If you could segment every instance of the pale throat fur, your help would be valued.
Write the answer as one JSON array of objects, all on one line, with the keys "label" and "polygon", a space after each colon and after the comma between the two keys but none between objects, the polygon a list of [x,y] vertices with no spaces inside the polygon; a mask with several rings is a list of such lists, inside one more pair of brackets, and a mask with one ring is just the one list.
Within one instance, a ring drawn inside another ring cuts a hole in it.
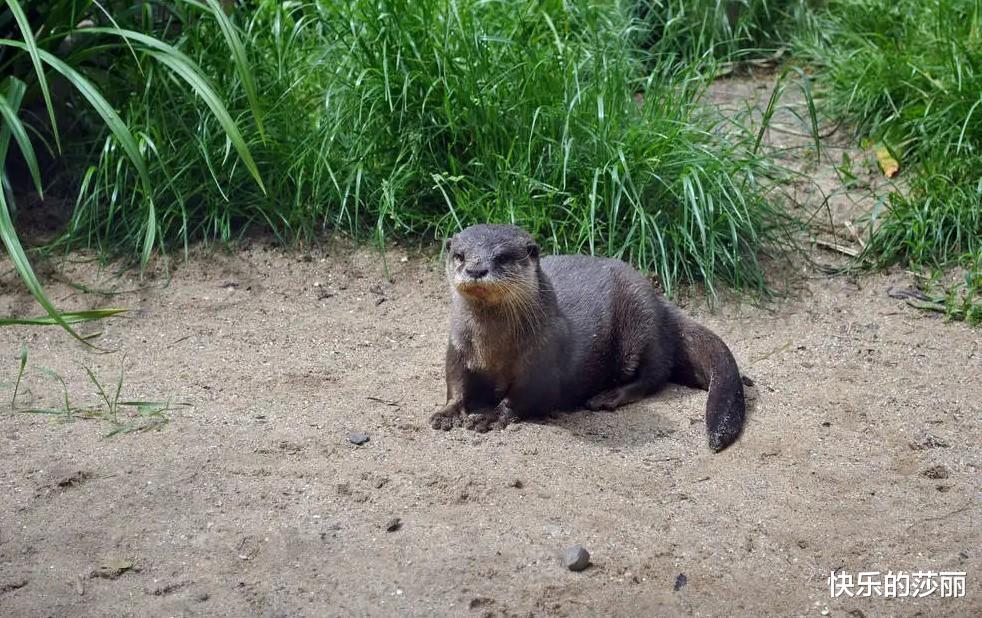
[{"label": "pale throat fur", "polygon": [[[540,270],[535,256],[525,255],[513,262],[508,270],[503,271],[493,265],[493,250],[485,255],[469,256],[462,260],[452,252],[448,252],[446,267],[452,298],[451,315],[468,316],[465,320],[451,321],[450,344],[462,352],[468,370],[481,373],[491,378],[499,395],[503,396],[514,379],[514,370],[522,364],[522,359],[531,351],[530,346],[537,339],[526,336],[533,331],[544,316],[537,309],[539,305]],[[488,273],[477,279],[467,273],[467,266],[475,262],[489,265]]]}]

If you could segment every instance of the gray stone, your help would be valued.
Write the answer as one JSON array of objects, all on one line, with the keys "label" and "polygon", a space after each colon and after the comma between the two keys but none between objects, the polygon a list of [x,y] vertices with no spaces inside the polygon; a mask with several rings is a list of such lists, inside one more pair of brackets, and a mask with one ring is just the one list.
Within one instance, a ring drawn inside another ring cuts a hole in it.
[{"label": "gray stone", "polygon": [[362,445],[370,440],[369,434],[362,432],[353,432],[349,433],[347,438],[350,443],[357,445]]},{"label": "gray stone", "polygon": [[580,545],[575,545],[566,549],[563,554],[563,564],[570,570],[576,572],[586,569],[590,564],[590,555],[588,551]]}]

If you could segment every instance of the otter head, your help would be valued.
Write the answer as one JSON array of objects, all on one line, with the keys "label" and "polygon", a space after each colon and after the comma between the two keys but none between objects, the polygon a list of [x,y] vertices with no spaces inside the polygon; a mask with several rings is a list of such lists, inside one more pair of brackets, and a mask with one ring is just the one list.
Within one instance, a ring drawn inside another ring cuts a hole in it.
[{"label": "otter head", "polygon": [[510,305],[520,303],[538,288],[538,268],[539,248],[532,236],[519,227],[508,225],[479,224],[465,229],[446,241],[446,261],[448,280],[452,288],[469,302],[485,306]]}]

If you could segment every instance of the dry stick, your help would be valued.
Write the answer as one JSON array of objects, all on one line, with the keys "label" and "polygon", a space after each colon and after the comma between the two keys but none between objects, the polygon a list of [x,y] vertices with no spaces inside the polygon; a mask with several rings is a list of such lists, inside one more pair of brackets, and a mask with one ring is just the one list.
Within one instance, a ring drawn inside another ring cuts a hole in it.
[{"label": "dry stick", "polygon": [[813,242],[817,245],[846,255],[852,257],[856,257],[860,255],[862,251],[859,249],[838,244],[837,242],[828,241],[821,239],[815,239]]}]

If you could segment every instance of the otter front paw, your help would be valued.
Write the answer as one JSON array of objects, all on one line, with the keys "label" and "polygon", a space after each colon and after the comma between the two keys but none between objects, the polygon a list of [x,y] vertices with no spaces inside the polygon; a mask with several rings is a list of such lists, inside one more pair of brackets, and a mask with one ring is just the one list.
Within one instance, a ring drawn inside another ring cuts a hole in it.
[{"label": "otter front paw", "polygon": [[501,415],[494,411],[490,411],[492,412],[468,414],[465,419],[464,425],[467,429],[482,433],[492,430],[500,430],[505,428],[510,422],[514,420],[514,417],[506,415]]},{"label": "otter front paw", "polygon": [[519,420],[509,406],[499,404],[496,408],[487,412],[468,414],[465,418],[464,426],[468,429],[483,433],[493,430],[502,430],[510,424]]},{"label": "otter front paw", "polygon": [[461,426],[464,421],[461,407],[457,405],[449,405],[433,414],[430,419],[430,424],[432,428],[440,430],[447,431],[456,426]]}]

